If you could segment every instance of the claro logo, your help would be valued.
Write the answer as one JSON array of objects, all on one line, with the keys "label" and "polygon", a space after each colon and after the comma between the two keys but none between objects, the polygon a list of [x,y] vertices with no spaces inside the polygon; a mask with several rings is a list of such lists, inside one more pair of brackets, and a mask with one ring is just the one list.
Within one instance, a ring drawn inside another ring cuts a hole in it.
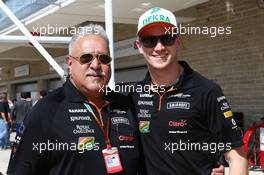
[{"label": "claro logo", "polygon": [[118,137],[120,141],[131,141],[135,140],[135,137],[131,136],[124,136],[122,135]]},{"label": "claro logo", "polygon": [[187,121],[186,120],[183,120],[179,121],[169,121],[168,124],[170,127],[183,127],[187,125]]}]

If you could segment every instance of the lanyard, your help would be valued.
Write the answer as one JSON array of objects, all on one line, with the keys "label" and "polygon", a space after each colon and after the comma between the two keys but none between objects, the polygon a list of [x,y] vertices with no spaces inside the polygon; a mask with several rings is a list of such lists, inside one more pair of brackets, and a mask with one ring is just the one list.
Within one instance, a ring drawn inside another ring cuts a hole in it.
[{"label": "lanyard", "polygon": [[110,120],[110,116],[107,117],[107,124],[106,131],[104,130],[104,126],[103,121],[101,115],[100,118],[101,121],[100,122],[97,116],[96,118],[96,116],[93,111],[93,110],[89,104],[88,103],[84,103],[84,104],[87,109],[92,115],[100,128],[102,131],[104,135],[106,144],[107,146],[107,148],[111,148],[111,146],[109,136]]}]

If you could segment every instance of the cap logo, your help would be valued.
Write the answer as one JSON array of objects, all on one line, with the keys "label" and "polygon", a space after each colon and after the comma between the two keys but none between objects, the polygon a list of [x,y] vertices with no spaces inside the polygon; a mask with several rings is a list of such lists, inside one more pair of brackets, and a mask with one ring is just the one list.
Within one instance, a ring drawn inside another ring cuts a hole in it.
[{"label": "cap logo", "polygon": [[152,8],[152,10],[151,14],[156,12],[160,10],[161,9],[157,7],[153,7],[155,8]]},{"label": "cap logo", "polygon": [[137,35],[141,35],[141,34],[143,30],[146,26],[152,27],[154,27],[149,25],[153,23],[155,27],[155,25],[162,26],[170,25],[173,26],[177,26],[176,18],[173,13],[165,9],[158,7],[154,7],[148,10],[140,16],[138,23],[138,26]]},{"label": "cap logo", "polygon": [[158,22],[158,21],[170,23],[170,20],[168,16],[160,15],[150,15],[152,16],[147,16],[149,17],[143,20],[143,25],[144,25],[154,22]]}]

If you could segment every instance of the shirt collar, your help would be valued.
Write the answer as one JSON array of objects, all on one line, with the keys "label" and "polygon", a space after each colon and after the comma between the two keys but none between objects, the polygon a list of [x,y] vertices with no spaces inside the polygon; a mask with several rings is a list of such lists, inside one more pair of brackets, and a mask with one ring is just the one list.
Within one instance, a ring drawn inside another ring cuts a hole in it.
[{"label": "shirt collar", "polygon": [[68,77],[66,81],[63,85],[64,90],[65,88],[65,95],[69,101],[74,102],[83,102],[87,101],[87,98],[79,91],[77,89],[72,83]]},{"label": "shirt collar", "polygon": [[[63,86],[65,90],[65,95],[69,101],[74,102],[83,102],[81,103],[87,102],[87,97],[84,96],[73,84],[68,77],[66,81],[63,85]],[[106,95],[105,98],[105,100],[109,101],[111,104],[112,98],[111,100],[112,95]],[[112,94],[114,92],[112,91],[111,91],[108,87],[108,93]]]},{"label": "shirt collar", "polygon": [[[187,62],[183,61],[178,61],[178,62],[184,69],[183,73],[182,74],[179,78],[179,82],[178,80],[173,86],[174,88],[181,89],[187,89],[193,87],[194,83],[193,81],[187,81],[192,79],[193,73],[194,72],[188,64]],[[151,77],[149,71],[148,71],[143,81],[142,80],[143,85],[150,85],[151,83]]]}]

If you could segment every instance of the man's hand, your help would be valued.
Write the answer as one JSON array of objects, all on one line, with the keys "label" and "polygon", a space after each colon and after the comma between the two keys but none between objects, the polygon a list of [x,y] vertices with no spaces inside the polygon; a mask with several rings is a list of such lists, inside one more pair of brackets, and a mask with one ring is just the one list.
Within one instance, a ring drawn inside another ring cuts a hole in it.
[{"label": "man's hand", "polygon": [[211,173],[211,175],[224,175],[224,167],[225,166],[221,165],[217,168],[214,168]]},{"label": "man's hand", "polygon": [[246,153],[244,151],[243,146],[242,146],[238,148],[235,148],[229,151],[224,154],[226,159],[227,161],[228,159],[229,167],[229,175],[248,175],[248,163],[246,157]]}]

